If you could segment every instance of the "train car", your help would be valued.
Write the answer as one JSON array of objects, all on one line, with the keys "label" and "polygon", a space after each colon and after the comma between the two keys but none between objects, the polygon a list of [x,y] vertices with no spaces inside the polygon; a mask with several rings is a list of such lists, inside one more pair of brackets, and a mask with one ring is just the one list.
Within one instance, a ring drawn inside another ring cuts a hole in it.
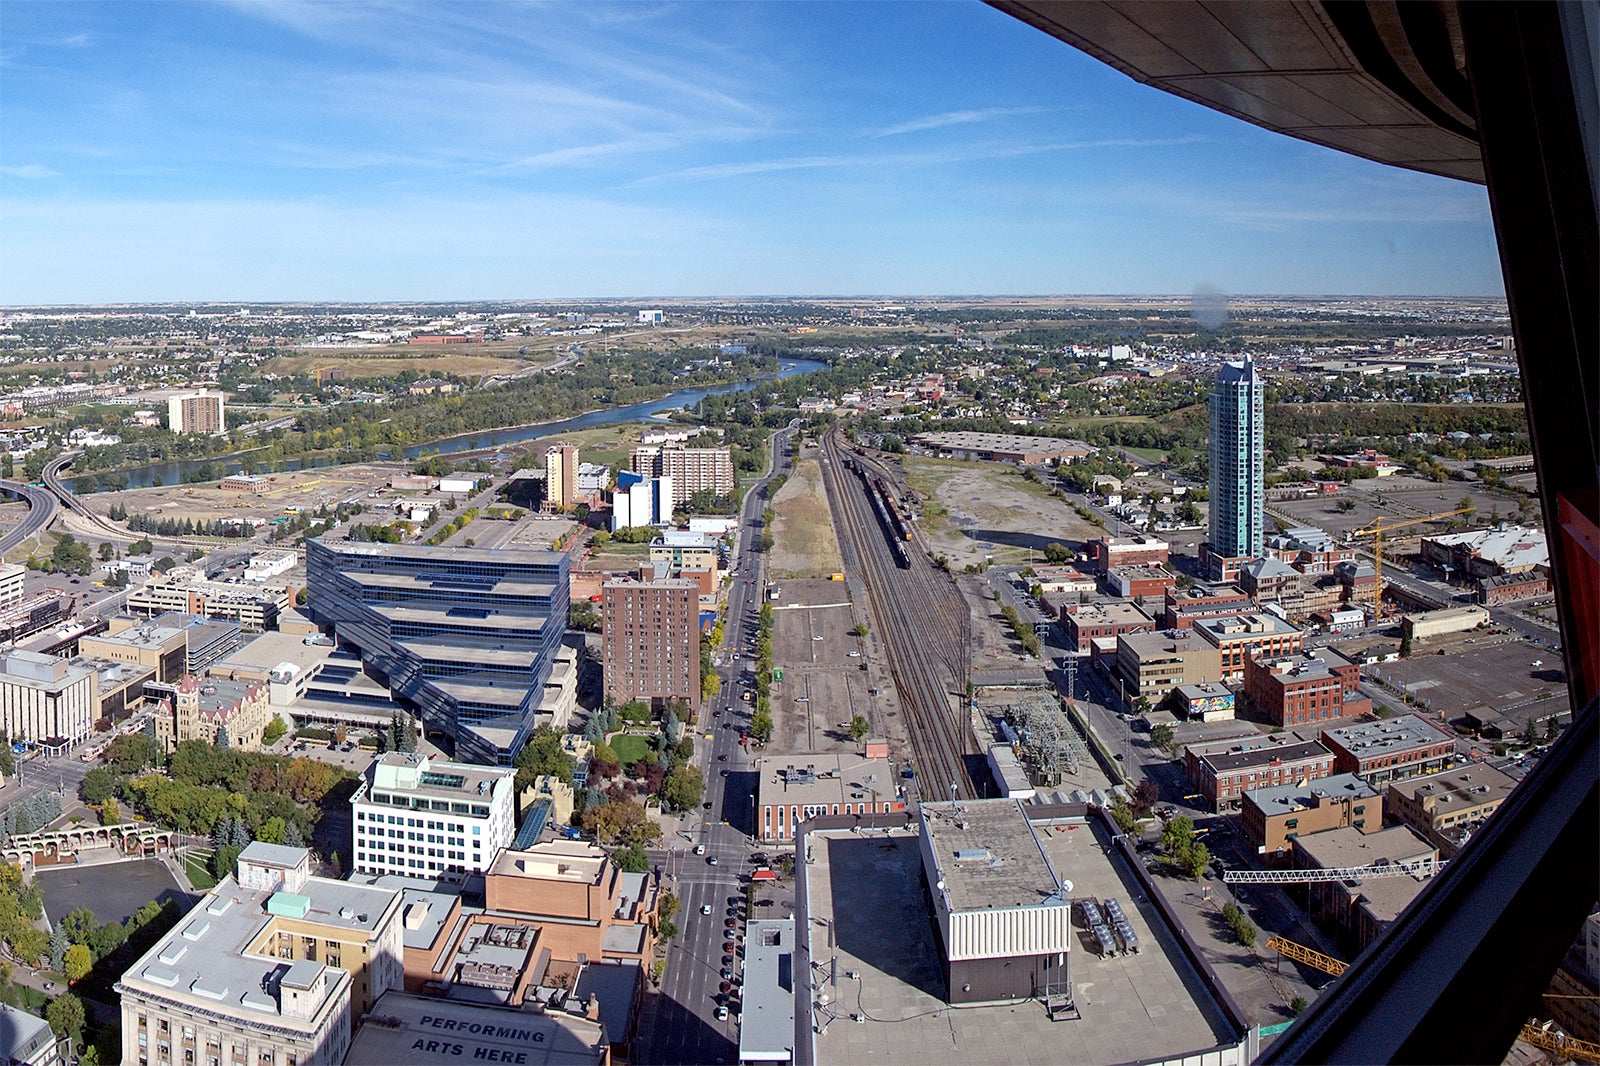
[{"label": "train car", "polygon": [[894,557],[897,566],[902,569],[909,569],[909,558],[905,546],[904,527],[894,507],[893,498],[887,493],[881,480],[864,478],[866,491]]}]

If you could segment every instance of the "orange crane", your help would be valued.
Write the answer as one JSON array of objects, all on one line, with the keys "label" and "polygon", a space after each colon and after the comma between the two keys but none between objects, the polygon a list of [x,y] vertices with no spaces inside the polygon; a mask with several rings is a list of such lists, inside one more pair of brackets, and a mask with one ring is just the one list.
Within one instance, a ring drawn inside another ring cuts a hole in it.
[{"label": "orange crane", "polygon": [[1382,576],[1383,556],[1382,546],[1384,533],[1397,529],[1423,524],[1475,510],[1475,508],[1459,508],[1455,510],[1433,514],[1420,518],[1396,522],[1381,518],[1371,526],[1347,534],[1348,540],[1372,534],[1373,540],[1372,551],[1375,571],[1374,592],[1374,619],[1382,617],[1383,580]]},{"label": "orange crane", "polygon": [[[1530,1022],[1524,1025],[1519,1035],[1523,1041],[1545,1049],[1555,1051],[1574,1061],[1600,1063],[1600,1045],[1569,1036],[1557,1030],[1551,1030]],[[1281,957],[1286,957],[1339,977],[1348,967],[1347,963],[1276,935],[1266,941],[1265,946],[1278,952]],[[1558,997],[1563,998],[1591,998],[1587,997]]]}]

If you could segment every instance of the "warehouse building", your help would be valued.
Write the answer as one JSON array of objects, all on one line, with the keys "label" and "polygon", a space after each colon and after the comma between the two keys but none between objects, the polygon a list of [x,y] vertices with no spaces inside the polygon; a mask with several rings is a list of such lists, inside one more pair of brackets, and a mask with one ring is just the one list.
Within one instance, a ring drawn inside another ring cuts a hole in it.
[{"label": "warehouse building", "polygon": [[1074,938],[1068,885],[1046,857],[1023,805],[1014,799],[921,804],[922,828],[919,843],[926,881],[932,893],[934,917],[939,930],[949,1002],[965,1004],[1048,996],[1053,989],[1068,990],[1067,958]]},{"label": "warehouse building", "polygon": [[462,1002],[390,991],[375,1006],[370,1016],[350,1044],[345,1066],[392,1066],[397,1063],[446,1062],[450,1061],[508,1063],[518,1066],[606,1066],[612,1060],[604,1024],[579,1012],[561,1010],[527,1011],[491,1004]]},{"label": "warehouse building", "polygon": [[1219,811],[1238,808],[1246,791],[1330,776],[1333,771],[1333,754],[1316,741],[1307,741],[1290,732],[1256,739],[1251,738],[1192,744],[1185,749],[1185,767],[1190,780],[1201,794]]},{"label": "warehouse building", "polygon": [[1147,698],[1153,704],[1160,703],[1173,689],[1183,686],[1218,681],[1221,675],[1220,655],[1216,647],[1201,639],[1191,629],[1121,634],[1117,639],[1117,655],[1116,672],[1127,686],[1127,699]]},{"label": "warehouse building", "polygon": [[1388,810],[1393,818],[1410,827],[1440,849],[1443,858],[1451,858],[1470,836],[1507,798],[1518,783],[1515,779],[1485,763],[1473,763],[1391,784],[1388,791]]},{"label": "warehouse building", "polygon": [[1071,462],[1092,455],[1096,449],[1084,442],[1060,438],[976,432],[935,432],[916,434],[911,439],[913,444],[952,458],[1006,462],[1028,465],[1053,462]]}]

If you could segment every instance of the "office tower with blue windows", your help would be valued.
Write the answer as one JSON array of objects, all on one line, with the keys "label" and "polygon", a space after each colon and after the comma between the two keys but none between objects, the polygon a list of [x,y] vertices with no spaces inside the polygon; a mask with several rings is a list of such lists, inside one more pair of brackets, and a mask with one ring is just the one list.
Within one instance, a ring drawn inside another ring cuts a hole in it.
[{"label": "office tower with blue windows", "polygon": [[1209,546],[1212,554],[1226,558],[1260,558],[1264,553],[1263,504],[1263,393],[1261,379],[1249,358],[1242,364],[1225,364],[1216,379],[1209,406]]},{"label": "office tower with blue windows", "polygon": [[535,719],[565,631],[569,596],[568,557],[557,552],[323,542],[311,539],[307,545],[308,617],[333,635],[339,646],[358,653],[364,668],[421,718],[428,731],[453,737],[457,760],[508,766],[535,726]]}]

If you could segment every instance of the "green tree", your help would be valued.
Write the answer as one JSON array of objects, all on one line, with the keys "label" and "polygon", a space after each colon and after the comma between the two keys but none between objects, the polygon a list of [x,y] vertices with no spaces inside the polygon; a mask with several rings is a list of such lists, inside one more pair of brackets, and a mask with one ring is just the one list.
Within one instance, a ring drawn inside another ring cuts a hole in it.
[{"label": "green tree", "polygon": [[650,861],[643,848],[636,845],[630,845],[614,852],[612,858],[623,872],[634,873],[646,873],[650,867]]},{"label": "green tree", "polygon": [[515,765],[518,770],[515,787],[519,793],[531,784],[537,777],[547,775],[555,777],[565,783],[571,783],[574,770],[573,759],[562,746],[563,737],[548,725],[541,725],[536,729],[515,759]]},{"label": "green tree", "polygon": [[93,957],[90,949],[85,943],[75,943],[66,951],[63,962],[63,972],[69,982],[75,983],[88,974],[93,964]]},{"label": "green tree", "polygon": [[1137,818],[1132,809],[1119,797],[1113,803],[1111,810],[1112,818],[1122,833],[1131,833],[1137,824]]},{"label": "green tree", "polygon": [[1154,727],[1151,731],[1150,738],[1153,745],[1164,750],[1168,750],[1176,737],[1172,726],[1161,724]]},{"label": "green tree", "polygon": [[771,714],[765,710],[760,710],[752,717],[750,725],[750,735],[763,744],[770,741],[774,726]]},{"label": "green tree", "polygon": [[568,628],[589,632],[600,632],[602,621],[600,613],[592,603],[585,599],[579,599],[569,604]]},{"label": "green tree", "polygon": [[857,714],[851,720],[849,724],[849,734],[852,740],[859,741],[869,733],[870,725],[868,721],[863,715]]},{"label": "green tree", "polygon": [[48,1004],[44,1018],[58,1037],[76,1036],[81,1033],[86,1023],[86,1013],[82,1001],[72,994],[68,993],[57,997]]},{"label": "green tree", "polygon": [[264,729],[262,736],[262,744],[269,746],[281,739],[288,732],[288,727],[281,717],[275,716]]},{"label": "green tree", "polygon": [[308,604],[310,598],[309,589],[302,587],[296,591],[295,602],[297,606],[304,606]]},{"label": "green tree", "polygon": [[680,811],[692,810],[701,804],[704,793],[704,782],[699,772],[691,766],[680,766],[668,776],[662,786],[661,793],[662,803],[670,809]]}]

